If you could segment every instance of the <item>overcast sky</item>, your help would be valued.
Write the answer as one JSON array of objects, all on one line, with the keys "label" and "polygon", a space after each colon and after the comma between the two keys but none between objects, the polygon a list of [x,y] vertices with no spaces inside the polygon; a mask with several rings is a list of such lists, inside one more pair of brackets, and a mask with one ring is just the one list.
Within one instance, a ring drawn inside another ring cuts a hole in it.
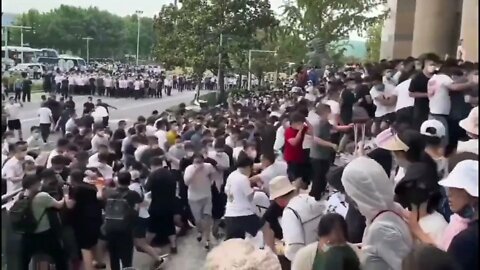
[{"label": "overcast sky", "polygon": [[[129,1],[121,0],[2,0],[2,12],[15,13],[23,13],[33,8],[38,10],[41,12],[45,12],[58,7],[63,4],[87,8],[91,6],[95,6],[102,10],[107,10],[112,13],[122,16],[130,15],[134,14],[136,10],[142,10],[144,16],[152,17],[161,10],[162,5],[173,3],[173,0],[127,0]],[[281,12],[280,7],[284,2],[284,0],[270,0],[273,10],[278,14]],[[354,32],[350,36],[351,39],[361,39]]]}]

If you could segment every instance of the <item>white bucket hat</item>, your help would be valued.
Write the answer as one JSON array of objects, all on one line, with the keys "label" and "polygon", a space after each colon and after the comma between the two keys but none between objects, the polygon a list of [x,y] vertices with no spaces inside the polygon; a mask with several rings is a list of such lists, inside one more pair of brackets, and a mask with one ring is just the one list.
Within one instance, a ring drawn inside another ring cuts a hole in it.
[{"label": "white bucket hat", "polygon": [[275,200],[275,199],[285,195],[290,192],[296,189],[295,188],[286,176],[277,176],[270,181],[269,186],[270,196],[270,200]]},{"label": "white bucket hat", "polygon": [[478,184],[479,180],[478,171],[479,168],[478,161],[474,160],[465,160],[458,163],[450,173],[444,180],[439,181],[439,184],[445,187],[463,189],[469,194],[474,197],[478,197]]},{"label": "white bucket hat", "polygon": [[478,116],[479,112],[478,111],[478,106],[471,110],[467,118],[464,119],[459,122],[460,127],[461,127],[468,132],[472,134],[479,135]]}]

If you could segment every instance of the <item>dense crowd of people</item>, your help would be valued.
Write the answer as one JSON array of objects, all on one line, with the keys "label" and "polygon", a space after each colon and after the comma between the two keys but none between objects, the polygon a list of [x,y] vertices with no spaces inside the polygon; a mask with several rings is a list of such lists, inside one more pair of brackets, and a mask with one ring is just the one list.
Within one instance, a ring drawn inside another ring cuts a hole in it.
[{"label": "dense crowd of people", "polygon": [[[95,108],[111,108],[100,100],[86,104],[81,109],[70,99],[65,103],[66,113],[55,118],[47,100],[41,104],[45,115],[26,141],[14,133],[17,124],[9,121],[2,145],[2,177],[6,185],[6,194],[22,188],[21,194],[12,202],[9,211],[13,231],[22,234],[20,261],[23,269],[27,269],[32,255],[47,254],[57,269],[97,269],[106,267],[105,255],[108,251],[111,270],[132,267],[133,248],[152,257],[153,269],[161,269],[170,257],[178,253],[177,238],[192,232],[207,254],[205,269],[288,269],[299,270],[340,269],[397,270],[428,269],[470,270],[478,267],[478,64],[450,59],[443,61],[433,54],[425,54],[417,59],[413,58],[339,68],[323,67],[323,74],[313,67],[300,67],[294,76],[294,87],[261,92],[238,91],[230,93],[227,104],[195,112],[187,111],[183,105],[173,114],[156,112],[139,117],[131,127],[121,120],[116,129],[108,127],[108,114],[91,115]],[[49,130],[62,119],[61,136],[52,152],[40,151]],[[110,93],[115,82],[107,75],[101,84],[95,83],[95,92]],[[69,95],[71,74],[58,74],[59,89]],[[153,86],[136,78],[132,92]],[[20,106],[12,99],[6,109],[10,118]],[[93,94],[87,83],[74,85],[73,90]],[[157,249],[167,244],[168,252]],[[72,82],[82,77],[74,74]]]}]

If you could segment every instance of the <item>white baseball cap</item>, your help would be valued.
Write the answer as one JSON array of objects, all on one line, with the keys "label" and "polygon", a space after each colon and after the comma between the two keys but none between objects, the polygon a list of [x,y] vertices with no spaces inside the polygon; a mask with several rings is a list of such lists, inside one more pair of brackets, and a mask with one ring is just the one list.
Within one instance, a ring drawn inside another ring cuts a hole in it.
[{"label": "white baseball cap", "polygon": [[431,137],[436,137],[441,138],[445,136],[446,136],[446,128],[439,120],[431,119],[423,122],[420,128],[420,133],[423,135]]},{"label": "white baseball cap", "polygon": [[478,170],[479,168],[478,161],[474,160],[465,160],[458,163],[446,178],[440,181],[439,180],[439,184],[445,187],[463,189],[469,194],[474,197],[478,197],[478,180],[479,182]]}]

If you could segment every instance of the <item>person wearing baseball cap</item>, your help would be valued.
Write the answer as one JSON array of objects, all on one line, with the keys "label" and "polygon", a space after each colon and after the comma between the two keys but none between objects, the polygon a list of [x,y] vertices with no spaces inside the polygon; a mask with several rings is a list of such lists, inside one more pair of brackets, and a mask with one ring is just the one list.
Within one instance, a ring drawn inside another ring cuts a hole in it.
[{"label": "person wearing baseball cap", "polygon": [[448,163],[446,157],[444,156],[445,148],[448,142],[446,139],[448,133],[444,125],[438,120],[432,119],[424,121],[421,126],[420,131],[426,143],[425,152],[436,162],[437,166],[437,171],[440,178],[444,178],[448,174],[447,169],[447,165]]},{"label": "person wearing baseball cap", "polygon": [[457,148],[457,152],[470,152],[474,153],[478,155],[478,136],[479,132],[478,119],[479,112],[478,111],[478,106],[471,110],[467,118],[464,119],[459,122],[459,126],[465,130],[467,134],[471,139],[465,142],[459,141]]},{"label": "person wearing baseball cap", "polygon": [[284,208],[282,218],[281,224],[283,235],[283,240],[285,244],[284,255],[291,263],[293,261],[298,250],[305,246],[318,240],[317,229],[318,224],[321,218],[326,213],[326,205],[324,201],[317,202],[314,198],[306,194],[299,194],[297,190],[289,180],[287,176],[279,176],[272,179],[269,184],[270,196],[270,200],[275,201],[280,207]]}]

